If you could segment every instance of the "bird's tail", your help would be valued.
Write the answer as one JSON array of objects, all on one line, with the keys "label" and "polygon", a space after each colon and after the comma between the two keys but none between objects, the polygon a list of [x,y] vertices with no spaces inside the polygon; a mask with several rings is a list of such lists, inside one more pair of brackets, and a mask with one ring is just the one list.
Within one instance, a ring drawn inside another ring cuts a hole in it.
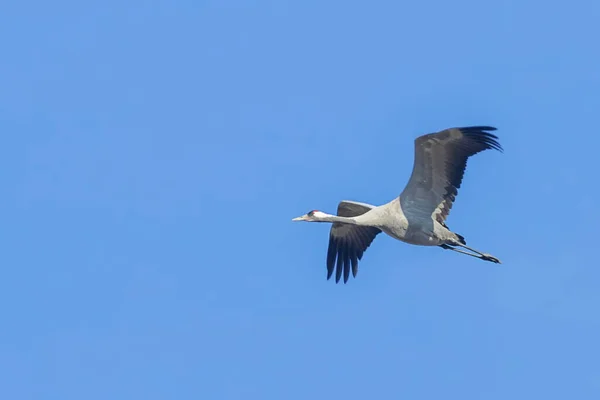
[{"label": "bird's tail", "polygon": [[455,233],[454,234],[456,235],[457,239],[461,244],[466,245],[466,241],[464,237],[462,235]]}]

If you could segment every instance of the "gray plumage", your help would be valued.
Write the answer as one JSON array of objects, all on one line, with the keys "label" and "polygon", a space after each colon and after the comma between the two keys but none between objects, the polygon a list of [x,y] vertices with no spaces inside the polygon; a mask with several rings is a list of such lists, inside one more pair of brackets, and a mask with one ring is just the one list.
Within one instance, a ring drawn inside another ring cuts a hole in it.
[{"label": "gray plumage", "polygon": [[463,237],[451,231],[445,223],[462,182],[468,158],[482,151],[489,149],[502,150],[497,137],[489,132],[497,129],[489,126],[471,126],[473,127],[452,128],[418,137],[414,142],[415,152],[413,170],[408,182],[402,193],[387,204],[377,206],[345,200],[339,203],[336,217],[316,210],[292,220],[312,222],[332,222],[326,263],[328,280],[336,269],[336,284],[343,277],[344,284],[349,280],[350,270],[355,278],[358,271],[358,262],[378,234],[383,232],[397,239],[410,244],[426,246],[436,246],[496,263],[501,263],[497,258],[468,247]]}]

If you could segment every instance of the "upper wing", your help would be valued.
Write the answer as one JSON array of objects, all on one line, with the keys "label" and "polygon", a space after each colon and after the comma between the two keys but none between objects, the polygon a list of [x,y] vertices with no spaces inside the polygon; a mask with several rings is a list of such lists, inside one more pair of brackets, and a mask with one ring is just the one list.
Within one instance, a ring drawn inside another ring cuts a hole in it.
[{"label": "upper wing", "polygon": [[[358,261],[374,239],[382,230],[372,227],[361,226],[338,223],[333,223],[330,232],[327,259],[327,279],[331,278],[337,258],[336,283],[339,282],[343,270],[344,273],[344,283],[348,281],[351,265],[353,276],[356,277],[358,269]],[[338,204],[337,215],[345,217],[354,217],[365,213],[374,207],[367,204],[348,201],[343,201]]]},{"label": "upper wing", "polygon": [[415,156],[412,174],[408,183],[400,196],[401,205],[405,213],[409,212],[420,217],[435,218],[438,222],[443,224],[448,215],[460,187],[469,157],[487,149],[503,150],[496,136],[486,131],[493,131],[497,128],[485,126],[472,126],[474,127],[452,128],[418,137],[415,141]]}]

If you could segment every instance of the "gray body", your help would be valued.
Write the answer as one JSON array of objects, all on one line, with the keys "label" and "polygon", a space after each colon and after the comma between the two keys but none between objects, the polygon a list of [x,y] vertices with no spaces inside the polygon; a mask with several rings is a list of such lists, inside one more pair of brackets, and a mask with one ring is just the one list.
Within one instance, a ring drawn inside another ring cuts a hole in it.
[{"label": "gray body", "polygon": [[346,200],[342,202],[370,207],[369,211],[355,218],[359,224],[365,223],[378,228],[390,236],[401,241],[414,245],[429,246],[437,246],[449,242],[460,241],[460,238],[443,225],[431,218],[425,217],[417,213],[405,213],[399,197],[388,203],[380,206],[375,206],[363,203]]},{"label": "gray body", "polygon": [[358,261],[374,239],[381,232],[406,243],[423,246],[436,246],[496,263],[501,263],[497,258],[468,247],[464,238],[460,235],[451,231],[445,222],[461,185],[468,157],[487,149],[502,150],[496,136],[486,131],[492,131],[496,128],[485,126],[452,128],[418,137],[415,141],[415,157],[412,174],[406,186],[400,195],[388,203],[380,206],[346,200],[339,203],[336,216],[314,210],[293,220],[300,221],[333,223],[330,233],[327,257],[327,279],[331,278],[335,267],[337,283],[343,274],[345,284],[351,272],[356,277],[358,269]]}]

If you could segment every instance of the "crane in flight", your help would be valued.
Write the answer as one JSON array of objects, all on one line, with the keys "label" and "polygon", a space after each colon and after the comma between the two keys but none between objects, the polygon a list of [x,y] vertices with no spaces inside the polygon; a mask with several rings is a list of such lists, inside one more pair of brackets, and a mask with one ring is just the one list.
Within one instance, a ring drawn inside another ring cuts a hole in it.
[{"label": "crane in flight", "polygon": [[400,195],[384,205],[374,206],[369,204],[345,200],[339,203],[336,215],[331,215],[315,209],[291,221],[322,222],[333,223],[330,232],[326,264],[327,268],[327,280],[331,278],[335,269],[335,282],[339,282],[343,273],[343,283],[347,282],[351,271],[355,278],[358,271],[358,262],[377,235],[382,232],[396,239],[413,245],[428,246],[436,246],[495,263],[501,263],[498,258],[467,246],[464,237],[451,231],[445,222],[461,185],[468,158],[487,149],[503,150],[495,135],[489,132],[497,129],[489,126],[469,126],[471,127],[451,128],[434,133],[423,135],[415,139],[415,153],[412,174],[406,186]]}]

